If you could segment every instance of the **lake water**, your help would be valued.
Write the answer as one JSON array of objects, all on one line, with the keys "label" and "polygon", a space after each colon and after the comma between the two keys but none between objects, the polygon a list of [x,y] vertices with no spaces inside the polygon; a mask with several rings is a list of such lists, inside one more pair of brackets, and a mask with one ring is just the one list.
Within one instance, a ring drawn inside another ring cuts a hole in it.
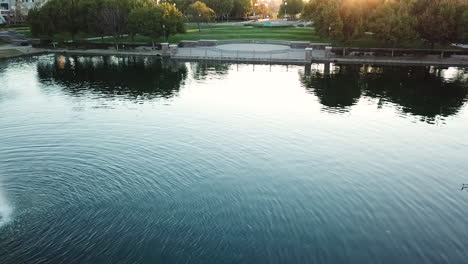
[{"label": "lake water", "polygon": [[174,62],[140,58],[94,57],[68,57],[48,55],[0,61],[0,263],[459,263],[466,263],[468,256],[468,191],[461,191],[462,184],[468,184],[468,69],[450,68],[441,70],[433,67],[378,67],[326,65],[296,66]]}]

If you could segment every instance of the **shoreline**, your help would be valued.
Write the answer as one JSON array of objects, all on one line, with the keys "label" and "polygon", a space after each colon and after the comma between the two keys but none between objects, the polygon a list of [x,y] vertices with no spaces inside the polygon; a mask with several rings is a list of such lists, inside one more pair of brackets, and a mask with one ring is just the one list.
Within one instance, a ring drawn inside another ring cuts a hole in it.
[{"label": "shoreline", "polygon": [[[143,51],[137,51],[95,50],[78,50],[56,49],[46,49],[30,48],[26,51],[20,48],[9,47],[9,49],[14,49],[20,52],[19,54],[1,56],[0,60],[28,56],[32,56],[44,54],[57,54],[87,56],[135,56],[158,57],[165,57],[180,61],[212,61],[237,63],[248,63],[304,65],[318,63],[358,64],[376,65],[425,66],[460,67],[468,67],[468,58],[453,58],[437,59],[429,58],[425,59],[421,58],[408,58],[396,57],[391,59],[386,57],[367,57],[363,56],[354,58],[350,57],[335,56],[327,58],[321,57],[313,57],[309,60],[299,58],[304,50],[292,50],[290,54],[296,52],[296,56],[282,57],[273,57],[268,54],[264,55],[246,52],[238,53],[234,57],[227,54],[220,56],[204,56],[201,54],[187,54],[181,54],[181,51],[188,48],[179,48],[178,52],[173,55],[165,54],[160,50],[147,52]],[[198,48],[190,48],[191,50]]]}]

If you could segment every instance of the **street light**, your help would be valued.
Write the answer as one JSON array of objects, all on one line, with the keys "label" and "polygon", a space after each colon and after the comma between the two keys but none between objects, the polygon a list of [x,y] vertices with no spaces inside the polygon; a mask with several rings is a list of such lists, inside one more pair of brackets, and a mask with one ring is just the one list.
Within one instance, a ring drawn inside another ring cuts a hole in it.
[{"label": "street light", "polygon": [[256,11],[255,13],[257,6],[258,8],[258,2],[255,2],[254,7],[255,5],[254,9],[254,13],[253,14],[255,20],[256,18]]},{"label": "street light", "polygon": [[199,12],[198,17],[198,22],[197,20],[198,24],[199,32],[201,32],[200,21],[201,23],[201,15]]},{"label": "street light", "polygon": [[286,20],[286,11],[287,5],[287,1],[285,1],[285,9],[284,14],[285,12],[284,17]]}]

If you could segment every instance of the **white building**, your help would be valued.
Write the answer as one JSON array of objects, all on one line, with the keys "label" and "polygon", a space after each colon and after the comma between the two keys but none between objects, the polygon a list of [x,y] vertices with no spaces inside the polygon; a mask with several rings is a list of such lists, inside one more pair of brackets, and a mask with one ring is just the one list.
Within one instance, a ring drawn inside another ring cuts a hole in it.
[{"label": "white building", "polygon": [[0,23],[2,23],[2,20],[8,20],[13,14],[11,12],[15,10],[16,6],[21,6],[22,9],[27,10],[32,8],[39,2],[44,2],[44,0],[0,0],[0,14],[1,18],[0,19]]}]

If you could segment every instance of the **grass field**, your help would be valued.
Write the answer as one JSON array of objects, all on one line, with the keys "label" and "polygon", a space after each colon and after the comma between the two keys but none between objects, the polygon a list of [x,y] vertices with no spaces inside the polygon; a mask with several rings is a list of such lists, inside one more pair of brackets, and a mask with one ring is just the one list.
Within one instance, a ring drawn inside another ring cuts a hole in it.
[{"label": "grass field", "polygon": [[13,30],[24,35],[25,37],[30,38],[32,37],[32,35],[29,27],[25,26],[17,26],[13,27],[2,27],[1,26],[0,31],[6,30],[5,31]]},{"label": "grass field", "polygon": [[5,50],[0,50],[0,58],[8,57],[23,54],[19,51],[14,49],[7,49]]},{"label": "grass field", "polygon": [[[197,27],[192,26],[187,28],[186,34],[177,34],[168,38],[167,42],[173,43],[177,43],[183,40],[198,40],[203,39],[226,40],[244,39],[247,40],[259,40],[263,39],[274,40],[305,41],[326,43],[331,42],[333,46],[371,48],[393,48],[390,43],[375,39],[371,36],[366,36],[360,39],[353,40],[349,43],[340,43],[334,42],[321,38],[315,34],[314,29],[309,27],[262,27],[244,26],[222,25],[204,25],[200,33]],[[429,49],[431,48],[429,44],[422,41],[414,41],[406,43],[399,43],[398,48],[413,48]],[[129,38],[121,39],[120,42],[135,43],[150,43],[151,39],[144,36],[136,35],[133,41]],[[434,48],[447,49],[457,49],[450,46],[441,46],[439,45]],[[155,42],[166,42],[161,38]],[[104,41],[111,41],[109,39]]]},{"label": "grass field", "polygon": [[315,35],[313,28],[283,27],[262,27],[240,26],[225,26],[221,27],[204,27],[200,33],[197,28],[192,28],[187,30],[187,33],[174,35],[169,38],[169,42],[177,42],[181,40],[218,39],[216,40],[237,39],[259,39],[280,40],[303,41],[319,42],[320,41],[319,37]]},{"label": "grass field", "polygon": [[[164,42],[177,43],[183,40],[198,40],[203,39],[226,40],[244,39],[247,40],[263,40],[261,39],[274,40],[305,41],[316,42],[330,42],[329,40],[323,39],[316,35],[313,28],[309,27],[280,26],[276,26],[228,25],[213,24],[215,25],[203,25],[200,33],[197,26],[187,26],[187,31],[183,34],[178,34],[170,36],[168,40],[161,38],[156,40],[156,42]],[[379,48],[392,48],[391,44],[374,38],[371,36],[364,36],[363,38],[357,39],[349,43],[340,43],[332,42],[333,46],[344,47]],[[397,48],[416,48],[431,49],[430,45],[421,41],[414,41],[406,43],[398,43]],[[119,43],[142,43],[147,44],[151,42],[151,38],[138,35],[133,40],[130,38],[119,39]],[[29,38],[31,34],[29,27],[16,27],[9,30],[15,30]],[[62,41],[71,39],[71,35],[67,33],[61,33],[54,36],[54,41]],[[92,35],[84,33],[81,33],[76,36],[76,39],[83,39],[93,37],[97,37]],[[447,49],[458,49],[451,46],[441,46],[439,45],[434,48]],[[113,40],[108,38],[104,42],[110,42]],[[95,40],[96,43],[102,40]]]},{"label": "grass field", "polygon": [[[255,39],[282,40],[301,41],[322,42],[314,33],[312,28],[280,27],[261,27],[243,26],[221,25],[215,25],[213,26],[203,26],[201,32],[199,32],[197,27],[188,27],[186,33],[182,34],[177,34],[169,37],[168,42],[173,43],[177,43],[183,40],[189,40],[212,39],[220,40],[235,39]],[[137,35],[133,41],[129,38],[119,40],[125,42],[146,43],[152,42],[150,38],[143,36]],[[164,38],[160,38],[155,42],[165,42]]]}]

